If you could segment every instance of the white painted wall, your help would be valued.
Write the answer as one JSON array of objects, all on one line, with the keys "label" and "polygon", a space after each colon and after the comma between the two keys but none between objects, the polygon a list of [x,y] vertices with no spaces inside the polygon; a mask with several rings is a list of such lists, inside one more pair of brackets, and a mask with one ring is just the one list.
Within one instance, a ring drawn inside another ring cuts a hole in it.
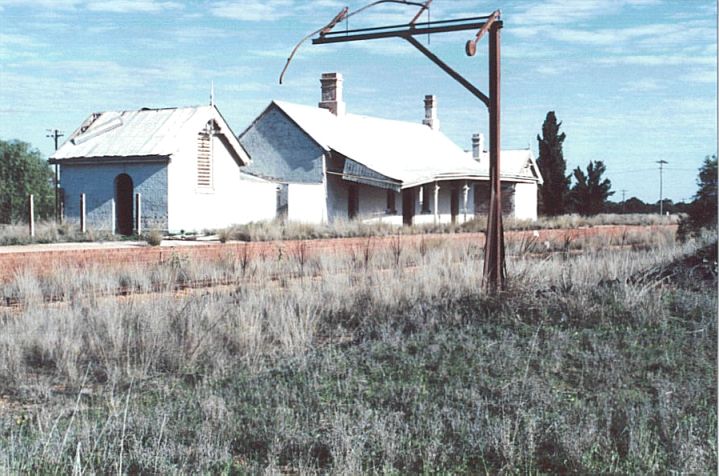
[{"label": "white painted wall", "polygon": [[253,221],[270,220],[274,218],[276,213],[276,184],[242,174],[239,167],[218,136],[213,138],[213,185],[210,190],[197,186],[196,134],[189,134],[181,140],[178,154],[174,154],[168,166],[168,230],[173,231],[198,231],[221,228]]},{"label": "white painted wall", "polygon": [[[363,185],[360,189],[360,209],[361,219],[366,222],[388,223],[402,225],[403,221],[402,212],[402,198],[400,193],[396,193],[395,202],[396,214],[390,215],[386,213],[386,190]],[[451,188],[455,186],[455,182],[440,182],[440,187],[438,199],[438,223],[451,223]],[[421,213],[422,208],[418,190],[415,195],[415,214],[412,223],[418,225],[435,223],[434,188],[433,183],[429,188],[430,192],[426,198],[429,202],[430,213]],[[459,182],[459,214],[457,218],[457,223],[463,223],[474,218],[474,200],[471,187],[468,192],[467,211],[465,216],[462,190],[463,182]]]},{"label": "white painted wall", "polygon": [[515,190],[514,205],[515,207],[514,216],[518,219],[537,220],[537,183],[517,183]]},{"label": "white painted wall", "polygon": [[304,223],[325,223],[327,220],[327,206],[325,185],[323,183],[317,184],[296,184],[290,183],[287,187],[288,199],[287,197],[288,208],[287,219],[288,221]]}]

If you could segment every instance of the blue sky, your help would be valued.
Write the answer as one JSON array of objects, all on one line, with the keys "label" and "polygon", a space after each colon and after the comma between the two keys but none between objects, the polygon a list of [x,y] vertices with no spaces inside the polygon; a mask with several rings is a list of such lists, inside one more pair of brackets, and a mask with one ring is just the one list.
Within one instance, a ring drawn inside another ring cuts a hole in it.
[{"label": "blue sky", "polygon": [[[25,140],[49,156],[53,142],[45,137],[46,129],[57,128],[69,134],[93,111],[207,104],[212,80],[218,108],[239,135],[273,98],[313,105],[319,101],[319,77],[322,72],[337,71],[344,73],[347,111],[410,121],[422,121],[424,94],[437,94],[442,130],[459,145],[469,149],[472,132],[487,132],[487,113],[483,105],[414,49],[400,40],[382,40],[353,44],[312,46],[305,44],[291,66],[282,87],[277,78],[292,47],[303,36],[328,22],[345,4],[354,10],[370,1],[323,0],[0,0],[0,138]],[[555,111],[567,136],[564,149],[569,171],[592,160],[604,160],[618,201],[622,190],[647,202],[659,200],[658,159],[668,160],[664,178],[665,196],[677,201],[694,195],[697,171],[704,157],[717,151],[717,24],[715,0],[433,0],[431,19],[443,19],[486,14],[498,8],[502,10],[502,148],[537,148],[536,136],[549,109]],[[474,58],[464,56],[464,44],[474,32],[433,35],[429,47],[487,93],[487,42],[483,39]],[[408,22],[417,10],[413,7],[388,4],[352,18],[350,28]]]}]

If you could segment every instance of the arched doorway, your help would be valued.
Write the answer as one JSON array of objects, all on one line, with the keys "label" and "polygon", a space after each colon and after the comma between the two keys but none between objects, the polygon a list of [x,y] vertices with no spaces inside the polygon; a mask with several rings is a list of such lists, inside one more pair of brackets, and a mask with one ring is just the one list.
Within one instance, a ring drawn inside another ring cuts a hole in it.
[{"label": "arched doorway", "polygon": [[121,174],[116,177],[114,182],[116,210],[115,224],[117,233],[127,236],[132,235],[133,231],[133,183],[131,177],[126,174]]}]

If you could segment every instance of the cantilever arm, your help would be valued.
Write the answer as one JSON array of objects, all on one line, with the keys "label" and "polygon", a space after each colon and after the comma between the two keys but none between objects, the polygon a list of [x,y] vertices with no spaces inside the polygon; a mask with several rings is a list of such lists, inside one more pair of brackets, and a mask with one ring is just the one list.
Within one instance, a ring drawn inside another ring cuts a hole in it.
[{"label": "cantilever arm", "polygon": [[483,26],[481,27],[476,36],[475,39],[467,41],[465,49],[467,56],[474,56],[476,53],[476,45],[481,39],[489,30],[493,23],[499,20],[500,15],[500,11],[496,9],[491,15]]},{"label": "cantilever arm", "polygon": [[483,93],[471,83],[451,68],[412,36],[410,35],[403,35],[402,37],[416,48],[454,79],[468,90],[485,104],[488,109],[490,106],[490,100],[488,96]]},{"label": "cantilever arm", "polygon": [[423,3],[405,0],[376,0],[362,7],[355,11],[348,13],[348,7],[346,7],[339,13],[328,24],[321,28],[312,32],[301,39],[292,50],[280,75],[279,84],[283,84],[283,78],[293,58],[300,47],[303,43],[316,34],[323,36],[330,32],[338,23],[362,12],[368,9],[384,3],[395,3],[405,5],[422,7],[421,13],[424,9],[433,0]]},{"label": "cantilever arm", "polygon": [[428,10],[433,0],[427,0],[420,10],[415,16],[409,23],[410,25],[414,25],[415,23],[422,14],[424,11]]}]

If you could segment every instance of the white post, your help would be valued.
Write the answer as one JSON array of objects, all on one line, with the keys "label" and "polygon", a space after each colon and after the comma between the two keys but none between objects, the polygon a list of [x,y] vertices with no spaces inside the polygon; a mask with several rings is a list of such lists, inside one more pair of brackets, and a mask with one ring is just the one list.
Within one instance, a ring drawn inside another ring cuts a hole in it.
[{"label": "white post", "polygon": [[136,193],[135,198],[135,209],[136,207],[135,214],[136,220],[135,227],[137,235],[141,235],[142,231],[141,216],[141,193]]},{"label": "white post", "polygon": [[116,223],[115,217],[116,213],[115,200],[115,198],[111,199],[111,234],[115,235],[115,221]]},{"label": "white post", "polygon": [[80,225],[81,233],[85,234],[87,230],[86,221],[86,197],[85,193],[80,193]]},{"label": "white post", "polygon": [[463,195],[464,215],[464,221],[466,224],[467,220],[468,209],[467,211],[468,204],[468,200],[469,186],[466,181],[465,184],[463,188]]},{"label": "white post", "polygon": [[29,228],[29,233],[31,238],[35,238],[35,233],[34,210],[34,195],[30,193],[29,197],[28,206]]},{"label": "white post", "polygon": [[435,181],[434,194],[434,223],[436,226],[439,222],[439,194],[440,186]]}]

